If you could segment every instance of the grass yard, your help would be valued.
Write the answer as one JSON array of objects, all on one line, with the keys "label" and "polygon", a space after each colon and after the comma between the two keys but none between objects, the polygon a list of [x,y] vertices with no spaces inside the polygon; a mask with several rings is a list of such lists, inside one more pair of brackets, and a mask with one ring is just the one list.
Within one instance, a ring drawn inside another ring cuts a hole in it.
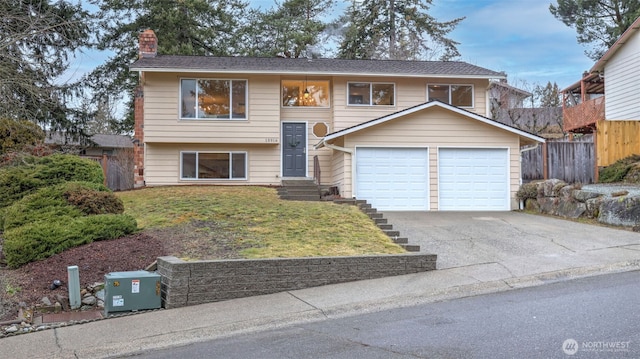
[{"label": "grass yard", "polygon": [[280,201],[275,189],[259,187],[229,186],[175,186],[152,188],[116,193],[124,202],[125,212],[133,216],[143,230],[172,243],[176,256],[185,259],[254,258],[328,256],[404,253],[404,249],[395,244],[365,215],[354,206],[338,205],[327,202]]}]

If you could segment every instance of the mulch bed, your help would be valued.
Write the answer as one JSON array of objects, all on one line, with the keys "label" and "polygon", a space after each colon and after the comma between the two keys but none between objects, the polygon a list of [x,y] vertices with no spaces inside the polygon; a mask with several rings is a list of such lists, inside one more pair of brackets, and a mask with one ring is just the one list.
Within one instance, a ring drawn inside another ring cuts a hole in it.
[{"label": "mulch bed", "polygon": [[[112,240],[100,241],[67,250],[61,253],[37,262],[33,262],[14,270],[3,269],[4,274],[10,277],[12,284],[22,289],[11,299],[16,302],[24,302],[28,305],[38,304],[45,295],[54,301],[56,293],[68,297],[67,276],[67,266],[78,266],[81,286],[85,286],[98,282],[103,282],[105,273],[113,272],[139,270],[144,269],[151,264],[160,256],[168,255],[169,251],[161,239],[143,233],[139,233]],[[63,281],[63,285],[53,291],[49,288],[55,278]]]}]

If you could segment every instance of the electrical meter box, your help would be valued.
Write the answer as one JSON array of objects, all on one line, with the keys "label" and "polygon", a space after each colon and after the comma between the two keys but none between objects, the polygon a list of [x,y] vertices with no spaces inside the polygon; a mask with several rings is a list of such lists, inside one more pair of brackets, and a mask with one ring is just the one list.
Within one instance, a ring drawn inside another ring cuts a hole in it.
[{"label": "electrical meter box", "polygon": [[161,276],[156,273],[141,270],[139,271],[117,272],[112,272],[105,275],[105,295],[104,312],[105,316],[115,312],[120,312],[156,309],[161,307]]}]

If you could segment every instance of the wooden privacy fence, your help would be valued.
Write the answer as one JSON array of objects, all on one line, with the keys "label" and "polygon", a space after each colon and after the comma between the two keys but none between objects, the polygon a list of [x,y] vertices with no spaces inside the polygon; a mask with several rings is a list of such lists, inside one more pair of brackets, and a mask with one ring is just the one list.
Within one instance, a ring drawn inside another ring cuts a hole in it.
[{"label": "wooden privacy fence", "polygon": [[104,179],[104,185],[114,191],[119,191],[131,189],[133,188],[134,177],[133,160],[126,153],[113,156],[109,156],[105,155],[101,156],[80,156],[97,162],[102,166],[105,181]]},{"label": "wooden privacy fence", "polygon": [[[522,178],[524,182],[541,179],[550,178],[560,179],[568,183],[580,183],[587,184],[596,182],[595,169],[595,147],[593,142],[548,142],[535,149],[523,153],[521,165],[522,169]],[[545,177],[545,162],[547,175]]]},{"label": "wooden privacy fence", "polygon": [[607,166],[619,160],[634,154],[640,154],[640,121],[606,121],[602,120],[597,122],[597,166]]}]

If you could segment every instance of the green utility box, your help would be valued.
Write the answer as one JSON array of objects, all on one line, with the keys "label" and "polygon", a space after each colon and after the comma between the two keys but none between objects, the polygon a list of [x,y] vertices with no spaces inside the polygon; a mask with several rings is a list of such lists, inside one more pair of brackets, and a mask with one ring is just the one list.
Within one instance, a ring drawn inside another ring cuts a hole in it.
[{"label": "green utility box", "polygon": [[156,273],[140,270],[141,271],[117,272],[112,272],[105,275],[105,299],[104,312],[105,316],[115,312],[120,312],[156,309],[161,307],[161,276]]}]

